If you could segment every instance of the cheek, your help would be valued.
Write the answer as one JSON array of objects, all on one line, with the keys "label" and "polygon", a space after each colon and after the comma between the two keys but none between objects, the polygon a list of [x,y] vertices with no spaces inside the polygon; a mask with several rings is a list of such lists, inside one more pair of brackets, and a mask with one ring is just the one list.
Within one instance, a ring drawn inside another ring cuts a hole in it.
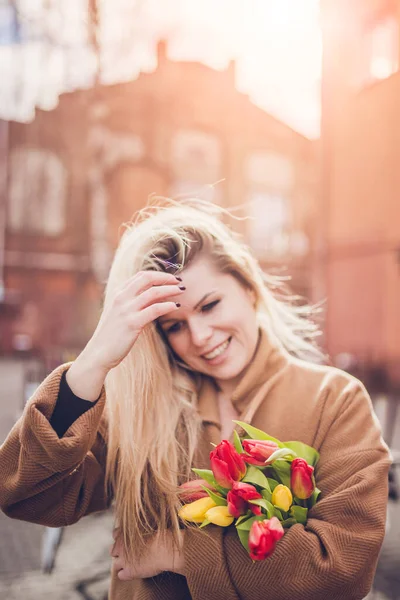
[{"label": "cheek", "polygon": [[173,352],[182,358],[187,350],[187,337],[184,332],[174,335],[170,336],[168,340],[169,345]]}]

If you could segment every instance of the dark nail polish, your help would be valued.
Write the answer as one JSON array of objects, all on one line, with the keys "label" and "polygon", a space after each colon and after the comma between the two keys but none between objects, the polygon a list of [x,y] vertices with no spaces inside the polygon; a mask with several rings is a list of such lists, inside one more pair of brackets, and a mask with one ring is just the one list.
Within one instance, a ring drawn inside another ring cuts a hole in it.
[{"label": "dark nail polish", "polygon": [[178,281],[182,282],[182,278],[181,277],[175,276],[175,277]]},{"label": "dark nail polish", "polygon": [[187,288],[184,286],[179,286],[180,291],[181,290],[185,290]]},{"label": "dark nail polish", "polygon": [[177,307],[181,307],[181,304],[179,303],[175,303]]}]

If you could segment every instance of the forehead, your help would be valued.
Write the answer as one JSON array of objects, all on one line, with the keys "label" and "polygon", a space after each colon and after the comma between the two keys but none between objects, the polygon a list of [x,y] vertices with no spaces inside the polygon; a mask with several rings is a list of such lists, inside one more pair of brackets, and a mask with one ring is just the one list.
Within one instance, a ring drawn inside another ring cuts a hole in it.
[{"label": "forehead", "polygon": [[217,278],[221,276],[221,272],[217,268],[214,262],[209,257],[200,255],[193,260],[188,266],[184,268],[180,274],[183,279],[188,283],[189,279],[192,283],[205,280],[214,282]]}]

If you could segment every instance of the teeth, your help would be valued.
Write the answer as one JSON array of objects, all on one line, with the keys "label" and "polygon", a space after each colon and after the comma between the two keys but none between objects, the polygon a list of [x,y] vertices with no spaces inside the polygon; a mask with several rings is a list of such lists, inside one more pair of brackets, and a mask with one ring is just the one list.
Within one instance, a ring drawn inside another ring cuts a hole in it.
[{"label": "teeth", "polygon": [[204,355],[205,358],[209,360],[214,358],[221,354],[228,346],[229,344],[229,338],[227,341],[222,344],[213,351],[208,354]]}]

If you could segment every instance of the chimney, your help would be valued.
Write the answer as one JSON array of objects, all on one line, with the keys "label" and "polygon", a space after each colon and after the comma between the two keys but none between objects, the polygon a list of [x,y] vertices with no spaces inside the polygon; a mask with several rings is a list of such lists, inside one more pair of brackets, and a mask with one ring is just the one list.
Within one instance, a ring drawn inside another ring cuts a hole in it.
[{"label": "chimney", "polygon": [[157,60],[158,68],[159,68],[161,64],[165,63],[167,61],[167,57],[168,45],[166,39],[162,39],[158,41],[157,46]]},{"label": "chimney", "polygon": [[232,86],[235,87],[236,81],[236,60],[230,60],[227,67],[226,72],[228,78]]}]

